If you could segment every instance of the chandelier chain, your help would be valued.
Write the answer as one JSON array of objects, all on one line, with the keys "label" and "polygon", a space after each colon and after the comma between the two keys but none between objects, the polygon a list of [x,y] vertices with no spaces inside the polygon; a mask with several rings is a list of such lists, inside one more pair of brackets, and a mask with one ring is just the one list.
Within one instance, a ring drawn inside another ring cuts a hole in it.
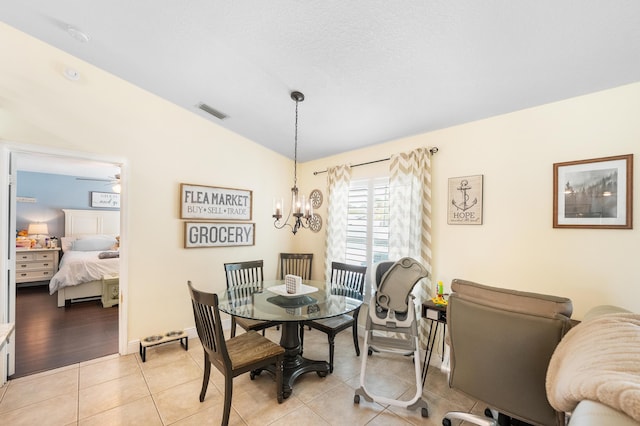
[{"label": "chandelier chain", "polygon": [[[311,219],[313,216],[313,210],[311,204],[306,202],[304,195],[299,195],[297,184],[297,158],[298,140],[299,102],[304,101],[304,95],[300,92],[294,91],[290,94],[295,103],[294,155],[294,184],[291,190],[291,208],[286,216],[283,220],[284,206],[282,200],[274,199],[274,210],[272,216],[274,219],[274,227],[281,230],[285,227],[289,227],[294,235],[296,234],[299,229],[311,227]],[[293,218],[293,223],[289,223],[289,218]]]},{"label": "chandelier chain", "polygon": [[295,101],[295,122],[294,145],[294,187],[298,188],[297,187],[297,157],[298,135],[298,109],[299,101],[297,98]]}]

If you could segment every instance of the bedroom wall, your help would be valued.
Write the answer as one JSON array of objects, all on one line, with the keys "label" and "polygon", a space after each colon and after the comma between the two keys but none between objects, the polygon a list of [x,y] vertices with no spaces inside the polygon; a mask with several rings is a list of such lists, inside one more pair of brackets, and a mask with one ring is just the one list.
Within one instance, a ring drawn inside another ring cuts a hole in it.
[{"label": "bedroom wall", "polygon": [[[111,187],[102,182],[79,180],[74,176],[61,175],[45,173],[18,171],[17,176],[17,197],[35,198],[36,202],[18,202],[16,206],[16,226],[18,230],[27,228],[30,222],[47,222],[50,236],[64,236],[64,217],[63,208],[76,209],[90,209],[90,195],[91,191],[104,192],[112,192]],[[108,210],[118,210],[116,209],[104,209]]]},{"label": "bedroom wall", "polygon": [[[300,187],[306,189],[321,188],[326,195],[326,174],[313,175],[313,171],[325,170],[327,166],[350,163],[354,164],[388,157],[392,153],[409,151],[419,146],[438,146],[440,151],[432,158],[432,217],[433,271],[434,281],[441,280],[448,286],[453,278],[461,278],[491,285],[571,297],[574,304],[574,317],[580,319],[589,308],[599,304],[615,304],[640,313],[640,270],[636,265],[640,236],[638,209],[640,172],[635,168],[634,230],[578,229],[553,229],[552,224],[553,163],[634,153],[637,166],[640,155],[640,82],[617,88],[412,137],[303,164],[301,170]],[[446,215],[448,178],[484,174],[484,225],[447,225]],[[389,162],[353,168],[353,179],[387,174]],[[324,240],[324,231],[304,240],[296,240],[300,249],[306,244],[321,246]],[[320,213],[326,220],[326,210],[323,205]]]}]

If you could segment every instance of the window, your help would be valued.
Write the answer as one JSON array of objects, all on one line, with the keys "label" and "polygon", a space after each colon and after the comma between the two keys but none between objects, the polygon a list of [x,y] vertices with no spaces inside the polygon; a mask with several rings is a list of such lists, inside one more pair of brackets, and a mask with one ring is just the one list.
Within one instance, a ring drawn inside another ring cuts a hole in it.
[{"label": "window", "polygon": [[[367,282],[373,283],[374,269],[374,264],[388,259],[389,247],[389,221],[390,217],[389,196],[389,178],[384,178],[351,181],[349,190],[346,247],[346,259],[347,263],[367,266]],[[365,300],[368,300],[370,284],[366,291]]]}]

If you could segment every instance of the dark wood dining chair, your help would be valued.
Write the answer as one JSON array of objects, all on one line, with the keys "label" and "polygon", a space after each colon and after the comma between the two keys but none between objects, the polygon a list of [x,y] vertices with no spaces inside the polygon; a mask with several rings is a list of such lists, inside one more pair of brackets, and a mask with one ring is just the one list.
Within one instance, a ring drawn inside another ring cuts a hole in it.
[{"label": "dark wood dining chair", "polygon": [[[225,263],[224,266],[226,279],[227,289],[233,289],[234,296],[238,298],[245,296],[250,297],[253,292],[257,289],[262,291],[263,275],[263,260],[250,261],[231,263]],[[263,321],[245,318],[238,316],[231,316],[231,337],[236,336],[236,326],[238,325],[247,331],[262,331],[263,337],[265,334],[265,329],[278,325],[280,323],[269,321]]]},{"label": "dark wood dining chair", "polygon": [[304,280],[311,280],[312,272],[313,253],[280,253],[280,279],[284,280],[286,275],[289,274],[300,276]]},{"label": "dark wood dining chair", "polygon": [[312,270],[313,253],[280,253],[280,279],[284,279],[287,274],[290,274],[300,276],[304,280],[311,280]]},{"label": "dark wood dining chair", "polygon": [[[227,425],[229,421],[233,387],[233,378],[241,374],[275,364],[276,394],[278,403],[283,402],[283,370],[284,348],[253,331],[225,340],[220,319],[217,294],[203,292],[193,288],[192,282],[188,280],[188,287],[191,295],[193,311],[197,332],[204,350],[204,372],[201,392],[199,398],[200,402],[204,402],[209,382],[212,363],[225,377],[224,406],[222,421],[222,425]],[[256,376],[251,372],[251,380]]]},{"label": "dark wood dining chair", "polygon": [[[338,333],[351,327],[353,336],[354,345],[357,356],[361,355],[360,354],[357,329],[357,321],[360,308],[359,307],[351,313],[325,319],[305,321],[300,328],[300,338],[302,347],[304,340],[304,329],[303,325],[308,325],[310,328],[315,329],[327,334],[329,345],[329,373],[333,372],[335,337]],[[367,268],[366,266],[360,266],[337,262],[332,262],[331,278],[330,283],[332,294],[337,294],[355,297],[363,297],[365,277]]]}]

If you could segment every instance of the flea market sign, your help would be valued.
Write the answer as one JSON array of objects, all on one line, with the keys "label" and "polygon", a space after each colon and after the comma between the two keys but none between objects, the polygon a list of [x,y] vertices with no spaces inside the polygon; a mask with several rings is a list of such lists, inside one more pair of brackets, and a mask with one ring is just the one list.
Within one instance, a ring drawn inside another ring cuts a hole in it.
[{"label": "flea market sign", "polygon": [[208,247],[247,246],[255,244],[255,224],[251,223],[223,223],[185,222],[185,248]]},{"label": "flea market sign", "polygon": [[181,184],[181,218],[186,219],[223,220],[251,220],[252,214],[252,191],[228,188],[206,186],[185,184]]}]

